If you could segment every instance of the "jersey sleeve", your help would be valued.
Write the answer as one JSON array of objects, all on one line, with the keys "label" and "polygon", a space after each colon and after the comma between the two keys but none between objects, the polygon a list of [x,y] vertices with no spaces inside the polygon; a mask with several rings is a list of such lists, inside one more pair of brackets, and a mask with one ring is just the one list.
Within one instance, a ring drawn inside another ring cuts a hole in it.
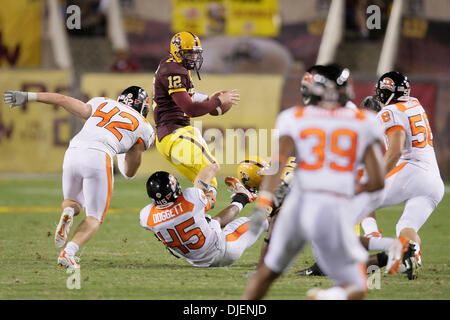
[{"label": "jersey sleeve", "polygon": [[100,105],[104,102],[106,102],[107,98],[103,97],[95,97],[91,99],[85,104],[89,104],[91,107],[91,117],[93,114]]},{"label": "jersey sleeve", "polygon": [[183,191],[183,194],[186,200],[191,201],[196,205],[201,206],[199,207],[204,208],[208,207],[208,205],[209,201],[204,193],[201,189],[194,187],[190,187],[192,188],[188,188]]},{"label": "jersey sleeve", "polygon": [[384,107],[377,115],[377,117],[379,121],[382,125],[384,130],[384,133],[387,135],[392,132],[398,130],[405,130],[404,126],[401,121],[401,115],[396,112],[392,109],[388,107]]},{"label": "jersey sleeve", "polygon": [[140,212],[140,223],[142,227],[148,230],[152,230],[151,229],[147,224],[147,222],[150,211],[152,205],[150,204],[143,208]]}]

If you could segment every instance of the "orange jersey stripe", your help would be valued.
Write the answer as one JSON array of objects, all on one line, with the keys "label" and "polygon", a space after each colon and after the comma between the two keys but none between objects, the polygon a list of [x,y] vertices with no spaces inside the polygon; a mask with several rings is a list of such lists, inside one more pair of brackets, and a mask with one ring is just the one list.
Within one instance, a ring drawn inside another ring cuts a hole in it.
[{"label": "orange jersey stripe", "polygon": [[401,130],[405,131],[404,127],[400,125],[396,125],[396,126],[391,127],[386,130],[386,135],[388,135],[395,131],[400,130]]},{"label": "orange jersey stripe", "polygon": [[235,241],[243,234],[249,229],[249,222],[246,222],[239,227],[232,233],[227,235],[226,237],[226,241],[231,242],[231,241]]},{"label": "orange jersey stripe", "polygon": [[102,215],[100,223],[102,223],[104,218],[104,216],[109,206],[112,193],[113,186],[112,183],[112,173],[111,160],[109,155],[107,153],[106,156],[106,161],[108,185],[108,192],[107,199],[104,211]]},{"label": "orange jersey stripe", "polygon": [[394,174],[400,171],[407,163],[408,162],[404,162],[398,166],[394,167],[386,176],[385,178],[388,178]]}]

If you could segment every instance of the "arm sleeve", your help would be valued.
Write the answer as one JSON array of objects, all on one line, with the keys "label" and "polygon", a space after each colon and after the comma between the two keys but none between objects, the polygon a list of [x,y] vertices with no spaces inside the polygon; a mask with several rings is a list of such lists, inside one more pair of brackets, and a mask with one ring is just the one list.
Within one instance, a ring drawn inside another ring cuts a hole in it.
[{"label": "arm sleeve", "polygon": [[196,117],[204,115],[209,113],[216,109],[221,103],[218,98],[201,102],[193,102],[189,94],[185,91],[174,92],[171,96],[175,103],[182,109],[184,113],[191,117]]}]

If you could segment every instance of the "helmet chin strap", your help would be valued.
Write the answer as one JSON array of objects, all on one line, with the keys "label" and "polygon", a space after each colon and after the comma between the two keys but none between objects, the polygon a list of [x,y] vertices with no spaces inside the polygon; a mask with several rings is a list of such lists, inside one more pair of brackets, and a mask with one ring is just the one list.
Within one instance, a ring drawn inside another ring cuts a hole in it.
[{"label": "helmet chin strap", "polygon": [[387,100],[386,99],[385,105],[388,105],[390,101],[391,101],[394,96],[394,94],[393,92]]}]

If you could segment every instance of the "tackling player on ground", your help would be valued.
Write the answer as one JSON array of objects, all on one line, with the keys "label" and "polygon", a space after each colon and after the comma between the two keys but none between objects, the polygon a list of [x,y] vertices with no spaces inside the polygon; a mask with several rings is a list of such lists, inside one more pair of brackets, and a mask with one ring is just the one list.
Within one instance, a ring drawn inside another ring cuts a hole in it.
[{"label": "tackling player on ground", "polygon": [[[198,129],[190,125],[190,119],[208,114],[219,115],[227,111],[241,99],[235,91],[219,91],[210,96],[201,93],[195,92],[191,73],[192,69],[198,73],[203,61],[202,54],[203,50],[199,38],[190,32],[181,32],[174,35],[170,44],[170,55],[161,61],[155,75],[154,82],[153,111],[156,128],[156,146],[158,151],[181,173],[192,182],[196,177],[202,168],[209,164],[217,163],[216,159],[212,156],[206,143]],[[211,183],[217,188],[217,181],[214,176]]]},{"label": "tackling player on ground", "polygon": [[66,243],[75,216],[79,214],[86,207],[86,217],[78,226],[71,240],[61,252],[58,258],[58,264],[71,269],[79,268],[79,260],[75,255],[79,249],[93,237],[102,223],[110,202],[113,188],[113,159],[117,154],[119,170],[128,180],[134,177],[140,165],[143,152],[151,147],[154,141],[154,132],[152,127],[145,118],[149,110],[149,99],[147,93],[141,87],[131,86],[123,91],[117,100],[101,97],[93,98],[86,103],[74,98],[56,93],[9,91],[5,92],[4,97],[5,103],[12,103],[12,107],[22,105],[29,101],[36,101],[51,105],[59,105],[71,113],[86,121],[79,133],[72,138],[64,156],[62,178],[62,186],[64,199],[61,205],[63,210],[60,220],[55,232],[55,245],[60,248]]},{"label": "tackling player on ground", "polygon": [[243,204],[255,198],[240,184],[235,185],[235,194],[233,203],[212,218],[205,214],[215,206],[215,188],[209,183],[219,170],[219,165],[211,164],[203,168],[194,181],[194,186],[181,191],[180,185],[175,177],[167,172],[159,171],[150,176],[146,185],[148,196],[152,202],[140,211],[140,223],[142,227],[153,232],[175,256],[182,256],[192,265],[198,267],[218,267],[229,266],[239,259],[246,249],[253,245],[262,233],[268,226],[267,220],[256,229],[249,230],[249,222],[252,217],[242,217],[234,219],[241,209],[240,200],[236,200],[237,196],[246,199]]}]

